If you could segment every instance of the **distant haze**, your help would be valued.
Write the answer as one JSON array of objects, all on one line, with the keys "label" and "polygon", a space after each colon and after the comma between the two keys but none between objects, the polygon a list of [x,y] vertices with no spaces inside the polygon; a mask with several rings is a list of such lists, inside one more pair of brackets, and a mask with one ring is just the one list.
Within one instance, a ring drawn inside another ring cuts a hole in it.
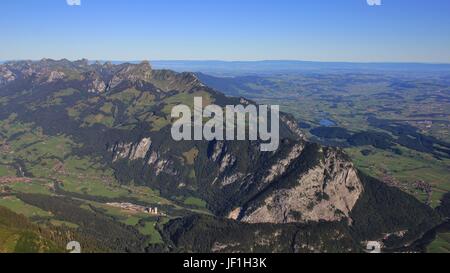
[{"label": "distant haze", "polygon": [[247,73],[278,73],[291,72],[314,71],[360,71],[396,71],[433,72],[450,72],[450,64],[435,64],[413,63],[359,63],[337,62],[321,62],[299,61],[281,61],[276,60],[266,61],[237,61],[233,62],[221,61],[166,61],[161,60],[157,61],[150,61],[153,67],[159,69],[169,69],[181,72],[186,71],[209,73],[228,73],[232,74]]}]

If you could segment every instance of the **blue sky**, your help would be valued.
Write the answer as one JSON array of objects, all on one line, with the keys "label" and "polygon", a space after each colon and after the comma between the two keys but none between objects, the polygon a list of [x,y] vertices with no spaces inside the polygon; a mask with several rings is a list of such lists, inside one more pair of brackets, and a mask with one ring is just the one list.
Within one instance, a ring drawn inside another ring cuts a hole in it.
[{"label": "blue sky", "polygon": [[0,47],[0,60],[52,58],[118,60],[259,60],[278,59],[326,61],[389,62],[419,62],[450,63],[450,0],[382,0],[382,6],[369,6],[364,0],[82,0],[81,6],[68,6],[65,0],[1,0],[0,5],[0,23],[2,27]]}]

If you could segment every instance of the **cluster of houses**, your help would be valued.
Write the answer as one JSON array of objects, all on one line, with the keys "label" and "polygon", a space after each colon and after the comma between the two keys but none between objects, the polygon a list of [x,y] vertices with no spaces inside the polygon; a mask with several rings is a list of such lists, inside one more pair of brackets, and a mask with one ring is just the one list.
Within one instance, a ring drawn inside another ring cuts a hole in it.
[{"label": "cluster of houses", "polygon": [[421,127],[423,127],[427,129],[428,129],[432,128],[433,124],[433,121],[427,120],[423,120],[425,121],[418,121],[417,124],[418,125]]},{"label": "cluster of houses", "polygon": [[0,177],[0,185],[6,185],[16,183],[31,183],[32,181],[32,179],[31,178],[19,177]]},{"label": "cluster of houses", "polygon": [[145,213],[153,215],[162,215],[162,214],[158,212],[158,208],[156,207],[154,208],[141,206],[139,205],[128,203],[107,203],[108,206],[110,206],[118,208],[132,212],[139,213]]}]

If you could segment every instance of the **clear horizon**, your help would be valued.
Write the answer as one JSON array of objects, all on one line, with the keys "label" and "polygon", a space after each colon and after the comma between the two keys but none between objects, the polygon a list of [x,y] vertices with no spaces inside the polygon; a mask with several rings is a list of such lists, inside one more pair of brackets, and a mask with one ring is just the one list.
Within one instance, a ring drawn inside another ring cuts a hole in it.
[{"label": "clear horizon", "polygon": [[322,62],[377,63],[405,63],[450,64],[450,1],[444,0],[429,1],[419,0],[382,0],[381,6],[369,6],[366,0],[337,1],[333,0],[239,0],[149,0],[108,1],[96,0],[82,0],[80,5],[68,5],[67,0],[46,0],[38,1],[16,0],[6,0],[1,3],[3,12],[0,21],[4,27],[0,47],[0,60],[38,60],[43,58],[60,59],[65,58],[73,60],[77,59],[130,61],[138,60],[185,61],[251,61],[274,60]]},{"label": "clear horizon", "polygon": [[239,60],[232,60],[210,59],[139,59],[122,60],[110,59],[98,59],[78,58],[74,59],[66,58],[60,58],[56,59],[52,58],[45,57],[38,59],[0,59],[0,62],[8,62],[29,61],[36,62],[47,59],[53,60],[55,61],[68,60],[72,62],[76,61],[87,60],[90,62],[117,62],[124,63],[128,62],[133,63],[146,61],[153,62],[212,62],[235,63],[241,62],[244,63],[273,62],[294,62],[317,63],[328,63],[369,64],[408,64],[431,65],[450,65],[450,62],[445,62],[441,63],[437,62],[427,62],[403,61],[405,62],[399,61],[398,62],[392,61],[376,61],[372,62],[368,61],[336,61],[332,60],[328,61],[304,60],[290,59],[269,59],[245,60],[247,59]]}]

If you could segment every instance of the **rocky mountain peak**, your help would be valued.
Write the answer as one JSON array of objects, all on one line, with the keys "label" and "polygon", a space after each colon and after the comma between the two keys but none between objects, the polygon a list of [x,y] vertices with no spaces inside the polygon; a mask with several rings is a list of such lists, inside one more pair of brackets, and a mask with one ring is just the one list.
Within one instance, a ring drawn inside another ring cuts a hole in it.
[{"label": "rocky mountain peak", "polygon": [[113,89],[120,85],[121,83],[126,82],[130,83],[133,85],[142,85],[143,83],[150,82],[152,78],[152,69],[150,63],[147,61],[139,64],[124,64],[122,68],[117,72],[113,76],[109,83],[109,89]]},{"label": "rocky mountain peak", "polygon": [[141,68],[145,68],[149,70],[153,70],[152,69],[150,62],[147,60],[145,60],[141,62],[138,66],[143,67]]},{"label": "rocky mountain peak", "polygon": [[1,66],[0,67],[0,85],[5,84],[9,82],[14,81],[16,78],[15,74],[12,71],[5,67]]},{"label": "rocky mountain peak", "polygon": [[107,90],[107,86],[99,72],[95,71],[90,71],[85,73],[83,78],[85,79],[87,91],[90,93],[102,93],[106,91]]}]

